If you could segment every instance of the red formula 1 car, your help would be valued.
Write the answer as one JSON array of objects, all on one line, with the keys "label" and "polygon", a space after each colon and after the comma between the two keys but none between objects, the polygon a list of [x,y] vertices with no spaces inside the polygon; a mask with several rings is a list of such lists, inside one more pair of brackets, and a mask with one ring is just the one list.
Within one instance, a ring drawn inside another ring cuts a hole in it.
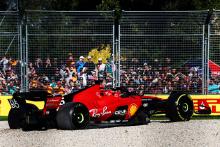
[{"label": "red formula 1 car", "polygon": [[[87,127],[90,122],[98,122],[115,120],[115,122],[125,122],[130,125],[143,124],[148,124],[150,115],[161,113],[165,113],[168,118],[172,121],[185,121],[189,120],[193,114],[194,110],[193,102],[188,94],[181,92],[175,92],[171,93],[168,99],[164,100],[160,98],[151,96],[140,96],[123,89],[124,88],[119,88],[108,90],[102,89],[99,84],[95,84],[95,85],[67,95],[63,97],[60,95],[54,96],[44,91],[34,91],[14,94],[12,99],[9,101],[11,108],[8,118],[8,122],[11,129],[15,129],[19,128],[28,129],[55,127],[59,129],[82,129]],[[37,101],[44,101],[44,107],[41,111],[35,105],[27,103],[26,100]],[[199,113],[209,113],[211,112],[209,107],[205,107],[202,112],[196,112]]]}]

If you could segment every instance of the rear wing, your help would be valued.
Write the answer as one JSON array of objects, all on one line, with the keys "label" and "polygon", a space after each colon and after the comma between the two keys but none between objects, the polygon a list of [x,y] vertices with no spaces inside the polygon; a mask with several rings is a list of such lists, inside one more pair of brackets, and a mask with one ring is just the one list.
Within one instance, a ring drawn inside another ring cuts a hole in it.
[{"label": "rear wing", "polygon": [[51,98],[54,96],[46,91],[40,90],[32,90],[34,91],[26,92],[18,92],[13,94],[13,98],[15,99],[19,99],[17,98],[21,99],[33,101],[46,101],[46,99],[51,97]]}]

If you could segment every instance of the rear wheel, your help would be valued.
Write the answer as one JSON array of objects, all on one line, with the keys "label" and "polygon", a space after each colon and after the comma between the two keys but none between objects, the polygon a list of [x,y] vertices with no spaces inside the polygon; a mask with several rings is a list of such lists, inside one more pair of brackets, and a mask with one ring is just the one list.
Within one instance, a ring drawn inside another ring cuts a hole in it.
[{"label": "rear wheel", "polygon": [[38,116],[39,118],[38,112],[39,110],[37,106],[32,104],[25,104],[25,106],[23,107],[25,114],[24,112],[24,117],[25,119],[22,124],[22,129],[26,131],[30,130],[39,129],[41,126],[40,122],[41,124],[42,122],[38,120]]},{"label": "rear wheel", "polygon": [[193,114],[194,109],[193,102],[188,94],[179,93],[175,92],[177,93],[172,93],[168,99],[168,106],[167,110],[166,115],[171,121],[186,121],[190,120]]},{"label": "rear wheel", "polygon": [[31,126],[29,121],[30,121],[29,117],[38,117],[34,115],[38,112],[38,108],[34,105],[30,104],[26,104],[22,107],[18,108],[14,108],[9,111],[8,120],[9,127],[12,129],[20,129],[20,128],[24,129],[28,128],[28,129],[33,127]]},{"label": "rear wheel", "polygon": [[89,116],[89,112],[88,110],[83,104],[79,103],[66,103],[61,107],[57,113],[56,119],[57,123],[57,127],[60,129],[68,130],[77,129],[83,129],[87,127],[89,122],[90,117]]},{"label": "rear wheel", "polygon": [[10,109],[8,117],[8,122],[10,129],[20,129],[22,126],[22,121],[23,123],[25,119],[24,115],[24,111],[21,109]]}]

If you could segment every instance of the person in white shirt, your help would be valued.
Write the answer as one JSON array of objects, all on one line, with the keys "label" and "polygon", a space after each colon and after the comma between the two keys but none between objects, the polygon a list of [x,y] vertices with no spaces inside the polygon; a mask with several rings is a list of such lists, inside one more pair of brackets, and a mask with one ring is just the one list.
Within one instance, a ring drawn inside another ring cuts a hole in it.
[{"label": "person in white shirt", "polygon": [[6,71],[8,68],[9,61],[6,57],[5,55],[1,60],[0,63],[1,64],[3,65],[3,69],[2,69],[4,74],[6,74]]},{"label": "person in white shirt", "polygon": [[106,66],[103,62],[102,64],[102,58],[99,58],[98,61],[98,63],[96,67],[96,73],[98,80],[104,80],[106,75]]}]

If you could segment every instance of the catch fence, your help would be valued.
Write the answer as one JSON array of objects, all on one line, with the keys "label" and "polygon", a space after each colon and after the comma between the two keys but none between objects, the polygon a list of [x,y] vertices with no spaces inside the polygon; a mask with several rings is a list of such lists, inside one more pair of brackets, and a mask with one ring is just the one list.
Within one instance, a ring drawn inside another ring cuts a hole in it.
[{"label": "catch fence", "polygon": [[[220,40],[220,18],[220,11],[198,11],[122,11],[121,17],[118,21],[114,11],[35,11],[29,10],[22,15],[18,12],[0,12],[0,34],[1,78],[2,94],[9,94],[16,90],[27,91],[35,84],[39,84],[44,87],[60,81],[64,89],[70,89],[68,74],[72,73],[71,80],[82,84],[79,72],[66,72],[66,70],[73,70],[80,56],[84,56],[86,61],[88,56],[92,56],[92,61],[98,64],[98,58],[102,58],[104,63],[110,65],[110,74],[106,75],[110,77],[111,87],[124,86],[132,88],[141,93],[159,93],[166,94],[174,90],[185,90],[194,94],[198,94],[219,93],[218,86],[220,82],[220,60],[219,56]],[[214,90],[210,89],[214,87]]]}]

